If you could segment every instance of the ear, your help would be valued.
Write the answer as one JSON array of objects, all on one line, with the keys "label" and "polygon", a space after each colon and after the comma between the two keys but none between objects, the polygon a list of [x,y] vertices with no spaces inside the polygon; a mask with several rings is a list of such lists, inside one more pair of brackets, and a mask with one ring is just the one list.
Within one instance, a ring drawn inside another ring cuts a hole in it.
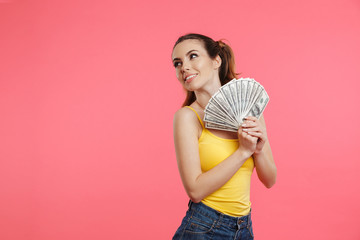
[{"label": "ear", "polygon": [[216,69],[220,68],[222,61],[220,56],[218,54],[213,61],[214,67],[214,69]]}]

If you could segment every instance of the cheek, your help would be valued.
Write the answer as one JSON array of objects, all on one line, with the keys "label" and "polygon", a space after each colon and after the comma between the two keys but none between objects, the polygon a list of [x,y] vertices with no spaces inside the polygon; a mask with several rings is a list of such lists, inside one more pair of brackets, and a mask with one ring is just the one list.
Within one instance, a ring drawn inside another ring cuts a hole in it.
[{"label": "cheek", "polygon": [[209,62],[201,61],[197,62],[196,61],[196,65],[195,63],[194,68],[200,71],[204,72],[208,72],[209,70],[209,66],[212,66],[208,64],[210,63]]},{"label": "cheek", "polygon": [[181,71],[176,70],[176,77],[178,81],[182,84],[184,84],[184,81],[182,80],[182,76],[180,72]]},{"label": "cheek", "polygon": [[176,71],[176,76],[179,81],[180,79],[179,80],[180,74],[180,73],[177,69]]}]

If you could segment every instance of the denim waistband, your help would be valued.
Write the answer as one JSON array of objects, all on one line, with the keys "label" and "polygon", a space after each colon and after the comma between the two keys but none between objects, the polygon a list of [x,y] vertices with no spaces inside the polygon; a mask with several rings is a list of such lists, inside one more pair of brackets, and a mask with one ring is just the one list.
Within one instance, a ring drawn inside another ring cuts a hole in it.
[{"label": "denim waistband", "polygon": [[213,221],[217,221],[221,224],[225,224],[233,228],[238,228],[247,227],[251,225],[251,208],[249,214],[244,216],[238,217],[234,217],[220,212],[208,206],[201,202],[197,203],[195,203],[190,200],[188,206],[189,206],[189,210],[193,210],[213,220]]}]

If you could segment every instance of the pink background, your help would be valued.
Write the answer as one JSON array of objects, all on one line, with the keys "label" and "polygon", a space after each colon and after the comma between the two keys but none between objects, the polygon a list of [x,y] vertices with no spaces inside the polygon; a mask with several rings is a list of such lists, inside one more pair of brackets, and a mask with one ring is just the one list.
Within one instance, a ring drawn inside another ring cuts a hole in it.
[{"label": "pink background", "polygon": [[251,195],[255,236],[257,240],[320,239],[360,239],[359,221],[360,209],[359,114],[360,66],[360,4],[359,0],[273,1],[192,1],[188,0],[176,1],[47,1],[1,0],[0,8],[0,240],[16,240],[171,239],[186,211],[188,198],[185,193],[177,169],[172,136],[172,115],[181,105],[184,95],[171,63],[171,50],[178,36],[194,31],[217,39],[227,38],[235,53],[238,71],[245,77],[252,77],[263,84],[270,96],[270,102],[264,114],[267,124],[269,137],[278,171],[277,184],[269,190],[262,186],[254,170]]}]

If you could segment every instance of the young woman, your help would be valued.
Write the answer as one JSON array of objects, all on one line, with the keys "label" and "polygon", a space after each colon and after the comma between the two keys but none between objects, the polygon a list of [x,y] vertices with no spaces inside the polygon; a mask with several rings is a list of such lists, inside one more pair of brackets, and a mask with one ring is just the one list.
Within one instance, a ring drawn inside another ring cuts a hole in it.
[{"label": "young woman", "polygon": [[178,80],[188,93],[182,108],[175,113],[174,120],[174,141],[178,166],[183,185],[190,199],[187,212],[175,234],[173,239],[254,239],[251,217],[250,188],[250,180],[254,167],[260,180],[268,189],[274,185],[277,172],[267,137],[265,122],[263,116],[259,119],[249,116],[240,127],[237,133],[225,131],[205,129],[203,121],[204,109],[213,94],[224,84],[237,77],[233,53],[230,47],[222,41],[216,41],[206,36],[198,34],[187,34],[178,39],[173,49],[172,58]]}]

